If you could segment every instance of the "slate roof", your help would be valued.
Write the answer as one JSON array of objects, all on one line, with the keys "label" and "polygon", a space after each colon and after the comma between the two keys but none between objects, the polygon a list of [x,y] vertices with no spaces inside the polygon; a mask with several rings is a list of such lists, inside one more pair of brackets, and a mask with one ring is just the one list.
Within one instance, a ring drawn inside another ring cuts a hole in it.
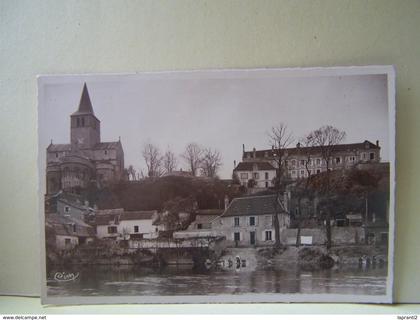
[{"label": "slate roof", "polygon": [[222,217],[235,216],[247,216],[266,215],[270,215],[275,214],[276,211],[275,204],[277,196],[275,195],[268,195],[264,196],[257,196],[238,198],[233,199],[229,206],[223,214]]},{"label": "slate roof", "polygon": [[[116,149],[120,146],[120,141],[115,141],[113,142],[101,142],[96,144],[92,149],[95,150],[107,150]],[[71,144],[50,144],[47,148],[48,153],[49,152],[68,152],[72,151],[71,148]]]},{"label": "slate roof", "polygon": [[254,170],[254,166],[256,166],[256,170],[275,170],[275,169],[270,163],[266,162],[240,162],[236,167],[234,170],[235,171],[252,171]]},{"label": "slate roof", "polygon": [[71,151],[71,144],[50,144],[47,148],[48,151],[53,152],[60,152]]},{"label": "slate roof", "polygon": [[218,216],[214,215],[197,215],[194,221],[194,223],[209,223],[215,220]]},{"label": "slate roof", "polygon": [[[341,144],[334,146],[334,152],[343,152],[364,149],[362,150],[376,149],[380,149],[380,147],[373,143],[367,140],[361,143]],[[284,150],[290,155],[297,155],[308,152],[315,154],[321,152],[321,147],[298,147],[300,148],[294,147],[296,148],[288,148]],[[276,150],[270,149],[266,149],[264,150],[256,150],[255,153],[256,158],[266,158],[264,157],[272,158]],[[246,159],[249,154],[252,159],[254,151],[245,151],[243,154],[243,159]],[[365,148],[367,144],[368,148]]]},{"label": "slate roof", "polygon": [[223,212],[225,210],[221,209],[198,209],[196,215],[205,216],[209,215],[210,216],[220,216]]},{"label": "slate roof", "polygon": [[99,209],[96,211],[97,215],[118,214],[122,213],[125,210],[122,208],[116,208],[112,209]]},{"label": "slate roof", "polygon": [[119,147],[120,143],[119,141],[114,141],[116,142],[101,142],[96,144],[93,149],[96,150],[102,150],[117,149]]},{"label": "slate roof", "polygon": [[[65,216],[57,214],[47,214],[45,220],[46,225],[52,227],[56,235],[61,235],[89,237],[93,237],[95,234],[94,229],[83,221],[79,219],[69,216]],[[76,232],[73,232],[73,225],[77,226],[76,227]]]},{"label": "slate roof", "polygon": [[138,220],[146,220],[153,219],[154,215],[157,211],[156,210],[144,211],[120,211],[120,209],[111,209],[110,213],[103,213],[96,215],[95,220],[95,225],[107,225],[111,222],[115,221],[116,217],[118,217],[117,221]]},{"label": "slate roof", "polygon": [[152,210],[148,211],[125,211],[121,214],[120,218],[121,222],[123,220],[145,220],[152,219],[157,211],[155,210]]},{"label": "slate roof", "polygon": [[96,215],[95,218],[95,225],[106,225],[110,224],[111,221],[115,221],[115,217],[119,217],[120,214],[118,213],[114,213],[112,214],[108,214]]}]

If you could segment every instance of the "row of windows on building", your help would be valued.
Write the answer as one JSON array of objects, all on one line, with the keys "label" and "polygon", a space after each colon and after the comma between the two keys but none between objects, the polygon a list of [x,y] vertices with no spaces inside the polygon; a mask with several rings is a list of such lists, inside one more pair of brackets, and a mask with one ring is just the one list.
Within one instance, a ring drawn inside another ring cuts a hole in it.
[{"label": "row of windows on building", "polygon": [[[354,156],[356,155],[341,157],[343,156],[338,156],[333,158],[329,160],[330,164],[337,164],[335,165],[342,164],[343,162],[352,163],[353,163],[359,160],[367,161],[368,160],[375,160],[375,153],[373,152],[368,153],[364,152],[358,156]],[[306,165],[309,160],[309,166],[315,166],[326,165],[326,160],[319,158],[313,158],[315,159],[304,160],[304,159],[300,160],[294,159],[289,160],[285,160],[284,164],[287,168],[290,164],[292,167],[301,166],[301,167],[306,166]]]},{"label": "row of windows on building", "polygon": [[[273,233],[272,230],[268,230],[264,231],[264,241],[269,241],[273,240],[272,237]],[[242,241],[244,239],[241,239],[241,232],[234,232],[233,235],[233,240],[236,242]],[[255,231],[251,231],[250,234],[250,244],[255,244],[257,239],[256,237],[256,233]]]},{"label": "row of windows on building", "polygon": [[[114,234],[118,233],[117,226],[108,226],[107,230],[108,232],[108,234]],[[133,227],[133,232],[135,233],[139,233],[139,227],[140,226],[136,225],[134,226]],[[156,230],[154,231],[157,231],[157,227]]]},{"label": "row of windows on building", "polygon": [[[326,165],[326,161],[321,159],[309,159],[309,167],[319,166],[322,165]],[[290,161],[292,167],[296,167],[298,163],[302,167],[306,167],[307,160],[298,160],[294,159]],[[368,153],[362,153],[360,159],[363,160],[375,160],[375,153],[371,152],[373,153],[366,154]],[[336,157],[330,160],[330,164],[334,164],[338,165],[343,163],[343,157]],[[346,159],[348,163],[354,163],[358,160],[356,156],[347,156]],[[251,175],[253,180],[260,180],[260,172],[252,172]],[[240,174],[241,180],[248,180],[250,177],[248,172],[244,172]],[[312,174],[323,172],[321,168],[316,169],[311,169],[310,172]],[[269,173],[265,171],[264,176],[265,180],[269,180]],[[296,175],[297,171],[292,170],[291,173],[292,175]],[[286,160],[285,162],[286,168],[289,164],[289,160]],[[304,174],[302,169],[301,171],[302,175]]]},{"label": "row of windows on building", "polygon": [[[375,160],[375,153],[373,152],[368,153],[364,152],[358,156],[354,156],[356,155],[342,157],[342,156],[333,157],[333,158],[329,160],[330,164],[334,164],[338,165],[343,163],[345,162],[350,163],[354,163],[359,160],[364,160],[362,161],[371,160]],[[316,159],[302,160],[298,160],[294,159],[290,160],[285,160],[285,165],[288,166],[290,162],[293,167],[295,167],[298,165],[302,166],[300,167],[306,166],[306,165],[309,160],[309,166],[315,166],[326,165],[326,160],[319,158],[314,158]]]},{"label": "row of windows on building", "polygon": [[[240,176],[241,180],[248,180],[249,176],[250,175],[246,172],[244,173],[240,173]],[[252,176],[252,179],[257,180],[259,180],[260,174],[259,176],[259,172],[253,172],[251,176]],[[265,172],[264,175],[265,180],[268,180],[269,178],[269,172]]]},{"label": "row of windows on building", "polygon": [[[258,220],[256,216],[248,216],[246,220],[246,224],[249,226],[257,226],[258,222]],[[272,218],[274,218],[270,215],[265,215],[264,217],[264,221],[266,226],[271,226],[272,224]],[[234,225],[235,227],[239,227],[242,225],[240,224],[241,220],[240,217],[234,217],[233,219]]]}]

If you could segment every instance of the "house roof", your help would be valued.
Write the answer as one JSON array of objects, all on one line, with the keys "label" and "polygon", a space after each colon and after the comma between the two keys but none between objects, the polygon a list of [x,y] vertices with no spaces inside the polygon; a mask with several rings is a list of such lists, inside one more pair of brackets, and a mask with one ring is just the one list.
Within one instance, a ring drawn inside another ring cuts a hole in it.
[{"label": "house roof", "polygon": [[[88,237],[94,236],[95,233],[93,228],[82,220],[69,216],[65,216],[57,214],[47,214],[45,220],[46,225],[52,227],[56,235],[63,235]],[[77,226],[75,232],[73,230],[73,225]]]},{"label": "house roof", "polygon": [[110,222],[115,220],[115,217],[119,217],[120,214],[118,213],[115,213],[111,214],[106,214],[96,215],[95,218],[95,225],[108,225]]},{"label": "house roof", "polygon": [[199,209],[198,211],[197,209],[196,215],[205,216],[209,215],[212,216],[220,216],[223,212],[225,210],[221,209]]},{"label": "house roof", "polygon": [[125,211],[120,215],[120,219],[121,221],[126,220],[146,220],[153,219],[154,215],[157,211],[155,210],[151,210],[149,211]]},{"label": "house roof", "polygon": [[[221,217],[234,216],[262,215],[271,215],[276,213],[276,208],[275,204],[277,200],[277,195],[267,195],[263,196],[257,196],[238,198],[233,199],[229,206],[225,211]],[[279,210],[281,208],[279,205]]]},{"label": "house roof", "polygon": [[115,208],[113,209],[99,209],[96,211],[97,215],[97,216],[101,215],[118,214],[119,214],[125,211],[124,210],[123,208]]},{"label": "house roof", "polygon": [[256,170],[275,170],[275,168],[268,162],[240,162],[236,167],[234,170],[235,171],[253,171],[255,166]]},{"label": "house roof", "polygon": [[[101,213],[95,216],[95,225],[108,225],[110,221],[114,221],[117,216],[119,221],[138,220],[148,220],[153,219],[156,212],[156,210],[144,211],[121,211],[121,209],[108,209],[108,213]],[[106,210],[101,210],[104,211]]]},{"label": "house roof", "polygon": [[[334,152],[341,152],[364,149],[362,150],[376,149],[380,149],[379,146],[367,140],[361,143],[341,144],[334,146]],[[286,148],[285,151],[290,155],[297,155],[308,152],[315,154],[321,152],[321,147],[317,146],[318,147],[306,147],[300,146],[302,147]],[[263,150],[255,150],[255,158],[273,158],[276,151],[275,149],[267,149]],[[252,159],[253,157],[254,151],[245,151],[243,154],[243,159],[248,158],[248,154]]]},{"label": "house roof", "polygon": [[82,211],[86,211],[93,210],[93,209],[80,203],[73,202],[68,200],[64,198],[58,198],[57,201],[61,202],[67,205],[68,206],[78,209]]}]

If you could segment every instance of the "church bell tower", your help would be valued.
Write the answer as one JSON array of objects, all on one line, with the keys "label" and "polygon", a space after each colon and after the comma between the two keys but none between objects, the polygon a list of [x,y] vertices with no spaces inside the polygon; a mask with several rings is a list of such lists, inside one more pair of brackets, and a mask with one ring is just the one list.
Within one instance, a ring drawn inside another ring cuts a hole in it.
[{"label": "church bell tower", "polygon": [[71,115],[71,144],[72,148],[81,149],[89,149],[93,148],[96,144],[100,142],[100,122],[95,116],[87,87],[85,82],[83,89],[79,105],[78,110]]}]

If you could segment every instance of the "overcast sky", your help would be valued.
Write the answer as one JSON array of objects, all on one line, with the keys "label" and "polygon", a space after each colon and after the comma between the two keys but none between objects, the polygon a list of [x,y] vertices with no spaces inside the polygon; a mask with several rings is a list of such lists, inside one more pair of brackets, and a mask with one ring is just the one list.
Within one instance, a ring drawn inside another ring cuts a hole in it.
[{"label": "overcast sky", "polygon": [[[389,141],[387,87],[386,75],[332,76],[293,76],[270,72],[270,76],[257,76],[244,72],[239,75],[224,77],[222,73],[203,74],[196,73],[185,73],[119,76],[66,76],[49,78],[40,88],[39,126],[41,163],[45,163],[45,150],[52,138],[54,143],[70,143],[70,114],[77,110],[84,81],[87,84],[95,114],[101,122],[101,141],[118,141],[120,135],[124,150],[126,167],[131,164],[137,169],[146,168],[140,152],[146,142],[155,143],[163,152],[168,148],[180,156],[187,143],[193,142],[219,150],[222,156],[223,164],[219,171],[220,178],[231,178],[234,160],[240,161],[243,143],[247,150],[270,148],[267,134],[271,127],[281,122],[286,123],[297,139],[327,123],[347,132],[346,143],[361,142],[365,140],[380,141],[382,160],[389,160]],[[179,168],[188,169],[179,156]]]}]

